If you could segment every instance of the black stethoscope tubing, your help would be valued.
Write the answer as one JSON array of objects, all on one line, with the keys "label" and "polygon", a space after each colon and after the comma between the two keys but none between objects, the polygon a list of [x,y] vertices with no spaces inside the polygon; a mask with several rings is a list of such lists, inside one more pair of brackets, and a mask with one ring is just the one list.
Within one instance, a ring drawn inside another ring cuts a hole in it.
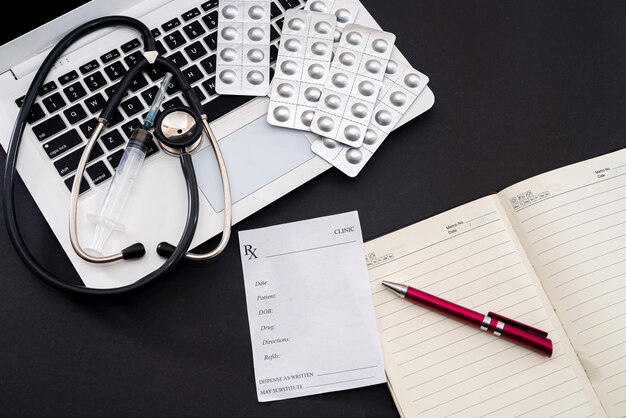
[{"label": "black stethoscope tubing", "polygon": [[[15,209],[15,198],[16,168],[20,144],[31,108],[35,101],[39,90],[49,72],[68,47],[83,36],[100,29],[112,26],[124,26],[132,28],[140,32],[143,38],[145,51],[156,53],[155,40],[148,27],[136,19],[123,16],[109,16],[96,19],[77,27],[68,34],[52,49],[37,72],[29,88],[19,112],[9,143],[4,174],[3,211],[8,234],[18,254],[28,268],[43,281],[54,288],[75,295],[97,297],[111,297],[129,294],[154,282],[169,272],[183,259],[191,244],[197,226],[199,211],[199,197],[196,177],[190,153],[184,153],[179,157],[186,184],[188,209],[186,223],[178,244],[173,252],[160,267],[132,284],[120,287],[107,289],[98,289],[66,283],[62,279],[50,272],[38,262],[29,250],[22,236],[17,220]],[[99,117],[108,121],[119,105],[130,84],[139,72],[151,65],[143,56],[128,72],[118,84],[114,94],[110,98]],[[171,72],[185,95],[193,112],[202,115],[202,108],[195,93],[178,67],[163,57],[157,56],[155,64]]]}]

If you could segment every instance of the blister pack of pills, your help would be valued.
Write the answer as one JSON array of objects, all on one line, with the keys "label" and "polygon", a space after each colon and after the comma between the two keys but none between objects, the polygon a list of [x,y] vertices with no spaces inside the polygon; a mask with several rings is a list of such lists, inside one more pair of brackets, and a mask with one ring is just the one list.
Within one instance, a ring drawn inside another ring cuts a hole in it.
[{"label": "blister pack of pills", "polygon": [[216,73],[216,90],[219,94],[232,95],[264,96],[268,94],[270,82],[270,48],[271,28],[270,24],[271,14],[270,10],[271,0],[220,0],[219,4]]},{"label": "blister pack of pills", "polygon": [[394,47],[394,52],[388,64],[385,75],[383,87],[380,92],[371,122],[366,131],[363,145],[358,148],[346,146],[330,138],[318,138],[312,145],[312,151],[349,176],[354,178],[370,159],[426,86],[429,80],[427,76],[411,67],[407,62]]},{"label": "blister pack of pills", "polygon": [[364,140],[367,127],[370,121],[394,45],[396,35],[360,25],[348,24],[345,28],[344,34],[335,53],[335,56],[311,125],[311,131],[320,135],[354,147],[360,147]]},{"label": "blister pack of pills", "polygon": [[270,101],[267,120],[272,125],[309,131],[315,113],[315,109],[322,94],[322,90],[329,71],[332,54],[333,35],[336,23],[335,15],[330,14],[290,9],[285,16],[274,78],[271,86]]},{"label": "blister pack of pills", "polygon": [[309,0],[304,9],[316,12],[335,14],[337,21],[337,25],[334,37],[334,42],[338,43],[342,35],[343,29],[347,24],[354,23],[358,14],[359,8],[359,3],[354,0]]}]

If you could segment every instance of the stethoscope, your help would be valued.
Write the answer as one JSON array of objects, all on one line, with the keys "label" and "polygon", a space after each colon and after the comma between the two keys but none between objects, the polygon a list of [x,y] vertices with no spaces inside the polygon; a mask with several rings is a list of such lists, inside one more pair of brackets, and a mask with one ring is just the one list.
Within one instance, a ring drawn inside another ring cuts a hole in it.
[{"label": "stethoscope", "polygon": [[[5,171],[3,208],[8,234],[18,254],[31,271],[46,283],[56,288],[73,294],[96,296],[113,296],[129,293],[152,283],[170,271],[184,258],[192,260],[207,260],[216,256],[224,250],[230,238],[232,218],[232,202],[226,165],[217,141],[197,96],[180,70],[175,64],[158,54],[152,33],[143,23],[133,18],[121,16],[110,16],[96,19],[79,26],[63,38],[50,52],[35,75],[18,114],[8,147]],[[119,25],[133,28],[142,34],[144,45],[144,55],[129,70],[119,83],[98,118],[96,126],[84,149],[74,177],[70,200],[70,214],[69,231],[72,247],[81,258],[88,262],[101,264],[140,258],[145,254],[145,247],[139,242],[111,255],[97,255],[84,250],[80,243],[77,230],[78,199],[81,181],[92,149],[120,103],[135,77],[143,71],[154,65],[172,73],[190,107],[176,107],[160,113],[156,120],[154,133],[165,153],[179,158],[187,189],[187,219],[177,246],[163,241],[157,246],[157,253],[167,259],[160,267],[132,284],[111,289],[96,289],[66,283],[43,267],[34,257],[24,242],[16,218],[14,193],[18,152],[30,110],[45,79],[54,65],[71,44],[92,32],[106,27]],[[223,232],[219,243],[212,251],[201,254],[192,253],[188,251],[196,230],[199,213],[199,199],[197,182],[191,154],[199,148],[204,136],[208,138],[216,157],[222,181],[225,206]]]}]

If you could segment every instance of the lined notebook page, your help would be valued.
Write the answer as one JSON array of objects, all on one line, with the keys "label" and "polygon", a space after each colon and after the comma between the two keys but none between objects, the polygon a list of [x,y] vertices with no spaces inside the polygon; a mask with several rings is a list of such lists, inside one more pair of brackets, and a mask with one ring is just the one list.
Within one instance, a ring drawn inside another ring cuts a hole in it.
[{"label": "lined notebook page", "polygon": [[[595,395],[536,278],[529,270],[528,260],[521,254],[519,242],[509,234],[511,226],[500,219],[498,198],[487,197],[366,243],[366,253],[376,315],[384,353],[386,371],[401,413],[406,416],[463,416],[578,416],[585,417],[603,413]],[[381,285],[382,280],[401,282],[484,313],[491,310],[527,323],[547,331],[555,344],[553,357],[549,359],[527,349],[415,305],[396,296]]]},{"label": "lined notebook page", "polygon": [[611,154],[560,169],[523,182],[500,193],[514,221],[515,227],[524,232],[520,235],[538,274],[581,361],[608,414],[615,417],[626,416],[626,149]]}]

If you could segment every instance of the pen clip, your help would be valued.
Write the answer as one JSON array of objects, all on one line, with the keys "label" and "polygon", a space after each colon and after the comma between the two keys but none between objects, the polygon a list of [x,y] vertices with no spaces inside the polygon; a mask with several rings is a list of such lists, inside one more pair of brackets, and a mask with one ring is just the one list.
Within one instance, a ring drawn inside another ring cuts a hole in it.
[{"label": "pen clip", "polygon": [[548,334],[547,332],[541,330],[522,323],[501,315],[493,312],[489,312],[488,315],[493,319],[503,322],[503,323],[514,327],[528,332],[543,338],[547,338]]}]

